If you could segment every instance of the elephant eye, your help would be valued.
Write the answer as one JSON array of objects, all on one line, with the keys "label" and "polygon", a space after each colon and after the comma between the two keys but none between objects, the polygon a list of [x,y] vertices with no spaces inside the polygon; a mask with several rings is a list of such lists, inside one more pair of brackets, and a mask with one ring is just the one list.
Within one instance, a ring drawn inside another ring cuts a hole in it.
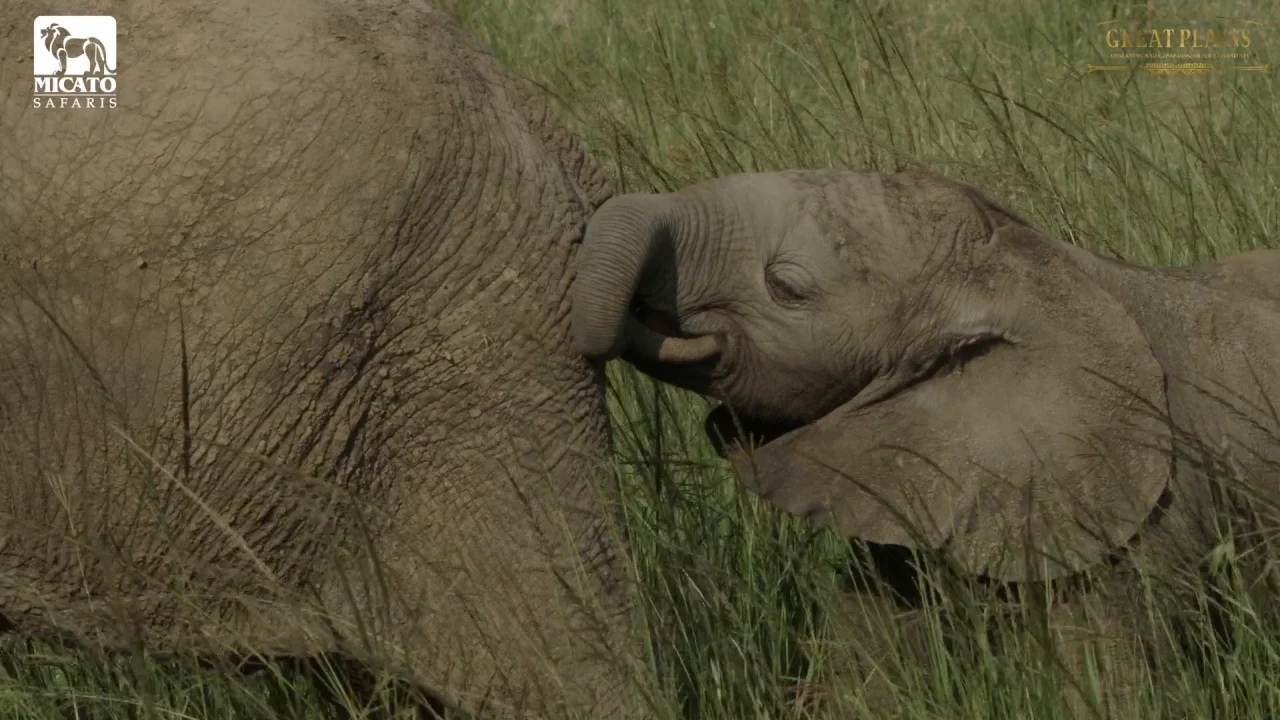
[{"label": "elephant eye", "polygon": [[789,262],[774,262],[765,268],[765,283],[772,299],[779,304],[788,307],[802,306],[812,299],[816,293],[812,278],[806,270],[797,264]]}]

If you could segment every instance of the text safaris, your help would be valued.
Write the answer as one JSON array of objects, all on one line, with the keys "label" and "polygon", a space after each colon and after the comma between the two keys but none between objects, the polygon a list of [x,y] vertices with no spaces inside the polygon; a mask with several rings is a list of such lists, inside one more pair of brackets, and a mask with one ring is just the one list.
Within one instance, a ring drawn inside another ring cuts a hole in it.
[{"label": "text safaris", "polygon": [[54,97],[33,97],[33,109],[110,109],[117,107],[117,98],[113,96],[90,96],[82,97],[65,95]]}]

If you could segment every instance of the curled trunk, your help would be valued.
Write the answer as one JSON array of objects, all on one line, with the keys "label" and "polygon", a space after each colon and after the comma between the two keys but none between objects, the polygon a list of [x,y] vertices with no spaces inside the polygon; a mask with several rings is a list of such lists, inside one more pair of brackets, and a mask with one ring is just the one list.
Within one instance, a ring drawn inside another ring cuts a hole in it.
[{"label": "curled trunk", "polygon": [[678,364],[699,362],[714,358],[719,352],[718,342],[714,336],[686,337],[678,332],[660,332],[644,324],[632,311],[640,283],[646,272],[651,272],[659,249],[677,244],[682,236],[676,205],[670,196],[647,194],[632,194],[609,200],[593,217],[588,225],[578,261],[578,272],[573,288],[572,334],[576,349],[588,357],[607,360],[626,354],[662,363]]}]

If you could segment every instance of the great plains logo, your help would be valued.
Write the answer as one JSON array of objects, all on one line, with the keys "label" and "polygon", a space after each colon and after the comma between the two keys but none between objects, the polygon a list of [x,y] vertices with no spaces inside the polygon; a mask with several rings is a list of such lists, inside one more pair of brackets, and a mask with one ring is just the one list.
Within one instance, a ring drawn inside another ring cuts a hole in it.
[{"label": "great plains logo", "polygon": [[117,36],[115,19],[110,16],[41,16],[34,20],[34,108],[78,108],[93,109],[114,108],[117,104],[116,56]]},{"label": "great plains logo", "polygon": [[1261,46],[1262,24],[1252,19],[1192,13],[1179,15],[1159,15],[1103,21],[1097,24],[1099,38],[1106,46],[1107,62],[1088,65],[1088,72],[1120,71],[1125,72],[1143,71],[1156,75],[1202,75],[1216,71],[1228,71],[1269,73],[1270,64],[1264,60]]}]

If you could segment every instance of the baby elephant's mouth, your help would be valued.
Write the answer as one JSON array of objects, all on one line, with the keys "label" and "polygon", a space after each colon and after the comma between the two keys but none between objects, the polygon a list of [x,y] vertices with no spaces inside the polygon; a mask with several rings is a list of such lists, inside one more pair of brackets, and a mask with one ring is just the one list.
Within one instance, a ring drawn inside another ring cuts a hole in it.
[{"label": "baby elephant's mouth", "polygon": [[648,306],[641,302],[637,302],[633,305],[632,313],[645,327],[665,337],[688,338],[694,337],[685,333],[680,329],[679,322],[672,314]]},{"label": "baby elephant's mouth", "polygon": [[704,423],[704,431],[720,457],[727,457],[730,452],[736,450],[745,450],[761,447],[802,426],[796,423],[783,423],[756,419],[734,411],[727,405],[722,403],[713,409],[708,415]]},{"label": "baby elephant's mouth", "polygon": [[678,320],[671,314],[656,309],[641,302],[635,302],[626,321],[625,341],[626,353],[629,359],[667,365],[714,364],[721,352],[721,341],[713,334],[694,335],[683,331]]}]

